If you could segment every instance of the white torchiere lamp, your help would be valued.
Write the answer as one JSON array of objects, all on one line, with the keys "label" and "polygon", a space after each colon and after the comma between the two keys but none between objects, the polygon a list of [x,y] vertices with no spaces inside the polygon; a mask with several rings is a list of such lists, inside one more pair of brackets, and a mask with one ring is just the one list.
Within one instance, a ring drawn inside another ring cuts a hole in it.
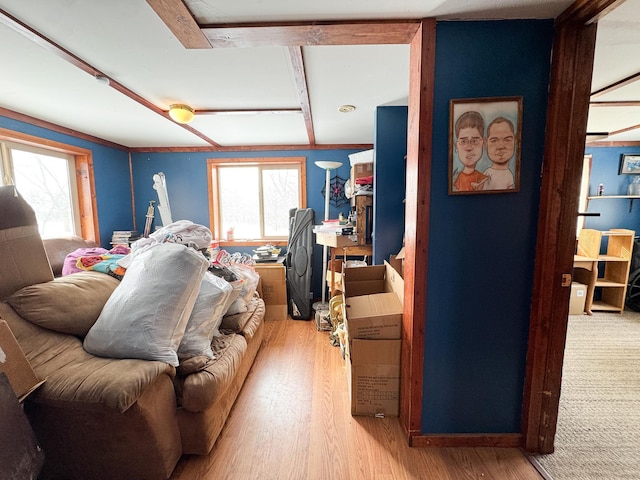
[{"label": "white torchiere lamp", "polygon": [[[326,175],[325,184],[325,204],[324,219],[325,221],[329,219],[330,180],[330,172],[342,166],[342,162],[330,161],[316,161],[315,165],[325,170]],[[328,249],[327,245],[323,245],[323,265],[322,288],[322,298],[321,307],[317,305],[313,306],[316,310],[320,309],[325,310],[329,310],[328,305],[326,302],[326,289],[327,261],[328,261],[327,257]]]}]

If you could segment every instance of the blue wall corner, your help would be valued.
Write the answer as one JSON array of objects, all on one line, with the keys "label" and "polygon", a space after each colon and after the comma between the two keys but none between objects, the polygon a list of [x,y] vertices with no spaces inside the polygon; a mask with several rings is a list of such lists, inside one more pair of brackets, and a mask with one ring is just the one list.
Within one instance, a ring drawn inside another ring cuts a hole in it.
[{"label": "blue wall corner", "polygon": [[384,260],[388,260],[390,254],[395,254],[399,251],[403,244],[405,225],[405,215],[404,202],[406,189],[405,184],[406,169],[408,106],[385,106],[376,108],[374,147],[375,149],[373,247],[374,255],[373,264],[382,264]]}]

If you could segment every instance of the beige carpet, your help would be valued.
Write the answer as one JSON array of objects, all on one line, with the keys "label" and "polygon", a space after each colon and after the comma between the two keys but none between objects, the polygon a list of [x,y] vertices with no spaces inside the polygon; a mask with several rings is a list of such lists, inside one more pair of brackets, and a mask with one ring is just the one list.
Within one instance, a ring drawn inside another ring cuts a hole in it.
[{"label": "beige carpet", "polygon": [[596,313],[592,316],[570,316],[564,366],[558,425],[554,453],[535,457],[553,480],[613,480],[640,479],[640,313],[628,311],[623,314]]}]

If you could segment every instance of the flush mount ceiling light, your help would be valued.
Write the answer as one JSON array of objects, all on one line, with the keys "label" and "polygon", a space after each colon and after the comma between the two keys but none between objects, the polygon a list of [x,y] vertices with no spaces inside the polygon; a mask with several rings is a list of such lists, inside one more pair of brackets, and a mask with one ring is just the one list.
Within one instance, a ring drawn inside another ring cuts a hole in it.
[{"label": "flush mount ceiling light", "polygon": [[338,111],[342,113],[349,113],[355,111],[356,107],[353,105],[342,105],[338,107]]},{"label": "flush mount ceiling light", "polygon": [[170,117],[175,121],[182,124],[186,124],[191,122],[194,118],[194,109],[184,104],[174,104],[170,106],[169,113]]}]

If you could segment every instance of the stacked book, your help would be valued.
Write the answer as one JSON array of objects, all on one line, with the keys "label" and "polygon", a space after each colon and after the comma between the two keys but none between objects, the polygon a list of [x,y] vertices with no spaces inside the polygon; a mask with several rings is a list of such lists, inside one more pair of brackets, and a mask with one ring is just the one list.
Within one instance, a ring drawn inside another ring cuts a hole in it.
[{"label": "stacked book", "polygon": [[112,245],[126,245],[128,246],[136,240],[138,239],[137,231],[132,230],[117,230],[113,232],[111,242]]}]

